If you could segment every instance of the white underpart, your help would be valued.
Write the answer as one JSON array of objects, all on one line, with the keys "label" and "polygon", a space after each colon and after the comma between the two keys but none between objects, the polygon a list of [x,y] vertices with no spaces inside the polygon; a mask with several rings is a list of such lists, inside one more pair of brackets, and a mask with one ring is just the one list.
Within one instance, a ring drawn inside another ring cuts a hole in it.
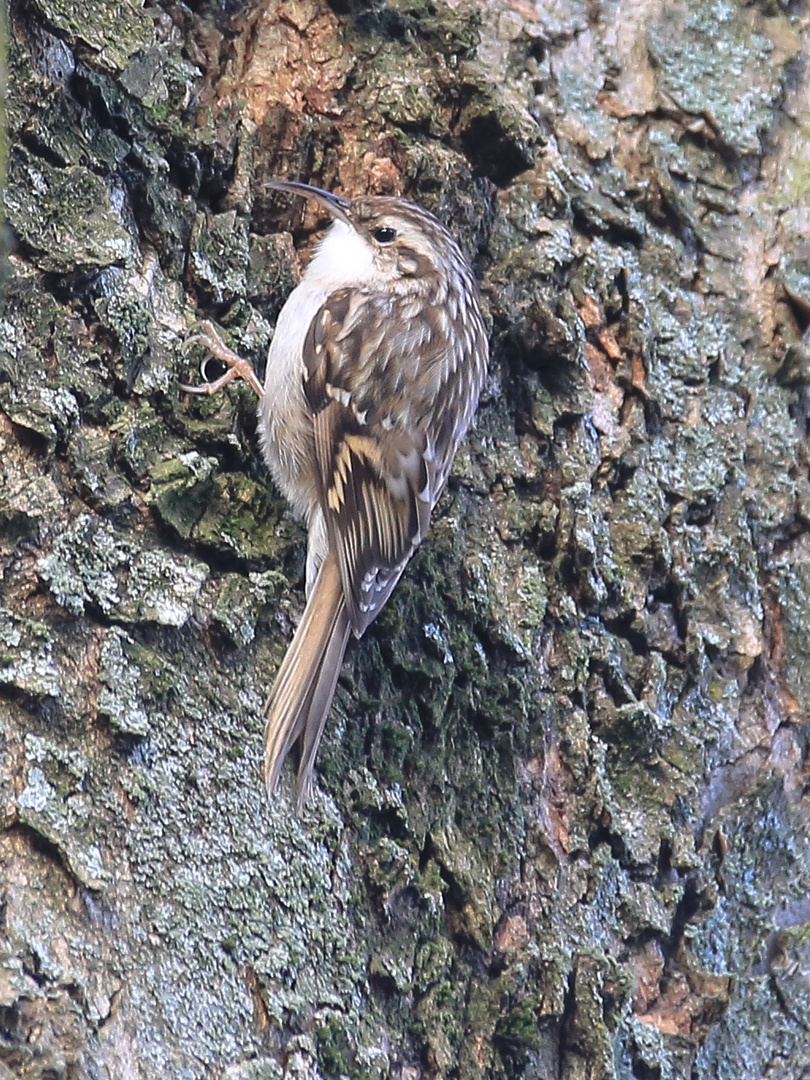
[{"label": "white underpart", "polygon": [[304,275],[304,280],[317,284],[328,294],[338,289],[354,285],[371,283],[380,277],[374,261],[374,250],[371,244],[344,222],[338,219],[333,224],[320,243]]},{"label": "white underpart", "polygon": [[312,320],[326,299],[326,293],[306,277],[290,295],[279,316],[267,358],[264,396],[259,405],[259,435],[263,455],[277,483],[297,515],[307,520],[318,499],[313,485],[306,484],[306,473],[311,457],[311,422],[308,418],[303,386],[303,346],[306,334]]},{"label": "white underpart", "polygon": [[372,246],[343,221],[335,220],[319,245],[299,284],[290,295],[280,313],[267,359],[264,396],[259,407],[259,434],[263,456],[275,480],[296,514],[310,526],[310,541],[307,562],[307,577],[310,587],[326,551],[326,532],[319,514],[317,486],[312,468],[312,427],[304,391],[303,344],[312,320],[330,294],[345,287],[382,281],[375,264]]}]

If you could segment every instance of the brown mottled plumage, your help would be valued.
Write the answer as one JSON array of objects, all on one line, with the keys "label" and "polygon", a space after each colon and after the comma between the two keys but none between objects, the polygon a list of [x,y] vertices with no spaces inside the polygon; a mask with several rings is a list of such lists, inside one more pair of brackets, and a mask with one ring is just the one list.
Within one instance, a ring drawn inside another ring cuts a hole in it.
[{"label": "brown mottled plumage", "polygon": [[[305,798],[350,631],[360,637],[381,609],[427,530],[432,510],[446,482],[455,452],[473,417],[486,368],[488,348],[475,279],[449,230],[423,208],[400,198],[377,196],[349,201],[303,184],[276,181],[270,187],[315,200],[335,218],[302,278],[281,311],[268,356],[266,378],[258,412],[262,452],[278,485],[308,526],[307,606],[266,704],[265,779],[272,792],[284,760],[296,739],[302,741],[298,778],[299,802]],[[248,365],[226,349],[209,325],[202,340],[232,367],[215,388],[237,375],[257,381]]]}]

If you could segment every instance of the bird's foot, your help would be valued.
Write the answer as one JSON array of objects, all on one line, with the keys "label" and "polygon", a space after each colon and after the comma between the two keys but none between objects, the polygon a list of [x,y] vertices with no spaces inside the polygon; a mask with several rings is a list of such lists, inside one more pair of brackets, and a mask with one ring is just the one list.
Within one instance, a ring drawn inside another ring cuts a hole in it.
[{"label": "bird's foot", "polygon": [[180,389],[188,393],[205,394],[209,395],[217,392],[233,380],[241,378],[248,382],[259,398],[263,398],[264,390],[251,364],[242,358],[227,346],[211,321],[205,320],[194,325],[191,329],[197,331],[185,340],[182,347],[184,351],[195,345],[199,345],[206,349],[211,355],[226,365],[228,369],[222,376],[215,380],[198,386],[180,384]]}]

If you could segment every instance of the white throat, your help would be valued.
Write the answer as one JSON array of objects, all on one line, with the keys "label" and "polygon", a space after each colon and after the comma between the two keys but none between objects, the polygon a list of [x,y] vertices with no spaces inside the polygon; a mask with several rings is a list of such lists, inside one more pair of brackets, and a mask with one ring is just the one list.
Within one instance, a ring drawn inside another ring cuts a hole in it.
[{"label": "white throat", "polygon": [[320,288],[327,295],[337,289],[355,285],[366,285],[381,279],[375,264],[373,248],[358,232],[340,219],[336,219],[320,242],[304,276],[307,283]]}]

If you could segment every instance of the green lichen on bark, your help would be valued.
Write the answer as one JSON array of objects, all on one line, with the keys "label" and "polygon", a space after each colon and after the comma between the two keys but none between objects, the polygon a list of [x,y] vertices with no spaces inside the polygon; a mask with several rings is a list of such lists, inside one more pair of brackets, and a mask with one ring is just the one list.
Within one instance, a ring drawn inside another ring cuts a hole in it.
[{"label": "green lichen on bark", "polygon": [[63,36],[69,44],[92,51],[92,58],[100,67],[119,72],[134,55],[149,47],[155,39],[152,22],[147,12],[134,3],[123,0],[120,4],[94,9],[92,19],[88,18],[88,8],[74,0],[47,0],[36,5],[37,14],[45,24]]},{"label": "green lichen on bark", "polygon": [[[23,242],[35,250],[35,263],[44,270],[63,272],[69,269],[102,266],[125,261],[131,256],[131,241],[113,210],[106,187],[90,170],[81,167],[53,169],[40,160],[36,162],[28,155],[20,154],[11,158],[8,178],[9,188],[6,204],[9,221]],[[35,191],[36,199],[30,198]]]}]

